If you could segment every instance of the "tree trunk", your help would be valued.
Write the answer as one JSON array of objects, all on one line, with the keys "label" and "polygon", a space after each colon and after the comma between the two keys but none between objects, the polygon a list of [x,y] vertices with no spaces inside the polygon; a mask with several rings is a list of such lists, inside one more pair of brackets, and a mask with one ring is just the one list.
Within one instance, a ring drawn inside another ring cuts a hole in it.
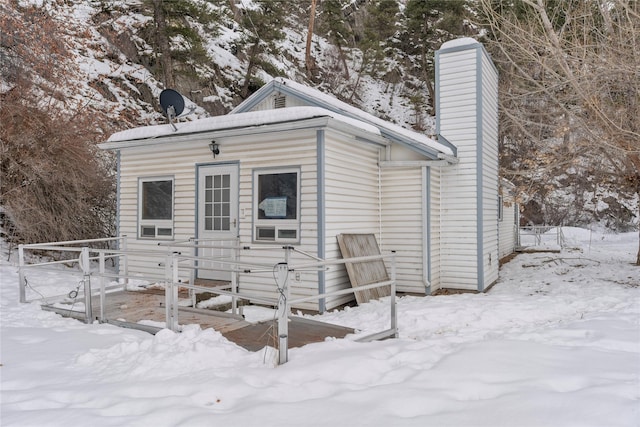
[{"label": "tree trunk", "polygon": [[345,79],[349,80],[350,76],[350,75],[347,62],[346,61],[346,56],[340,43],[337,43],[337,47],[339,52],[339,58],[343,66],[344,73]]},{"label": "tree trunk", "polygon": [[258,50],[259,44],[259,40],[257,40],[250,49],[249,57],[249,61],[246,74],[245,75],[245,79],[241,91],[241,95],[242,99],[246,99],[249,94],[249,88],[253,71],[256,63],[255,59],[258,53],[259,49]]},{"label": "tree trunk", "polygon": [[156,28],[157,57],[163,74],[163,82],[166,88],[174,87],[175,83],[172,70],[172,64],[169,41],[167,34],[167,28],[165,16],[163,8],[163,0],[153,0],[154,12],[154,17]]},{"label": "tree trunk", "polygon": [[306,41],[305,62],[308,77],[311,78],[313,75],[313,59],[311,55],[312,36],[313,36],[315,18],[316,8],[316,0],[311,0],[311,6],[309,20],[308,32]]},{"label": "tree trunk", "polygon": [[234,17],[234,21],[240,23],[241,21],[242,16],[241,12],[235,2],[237,0],[229,0],[230,8],[232,12]]},{"label": "tree trunk", "polygon": [[[639,238],[639,244],[636,262],[637,267],[638,266],[640,266],[640,220],[638,226]],[[639,201],[638,208],[638,218],[640,219],[640,203]],[[638,193],[638,199],[640,202],[640,190]]]}]

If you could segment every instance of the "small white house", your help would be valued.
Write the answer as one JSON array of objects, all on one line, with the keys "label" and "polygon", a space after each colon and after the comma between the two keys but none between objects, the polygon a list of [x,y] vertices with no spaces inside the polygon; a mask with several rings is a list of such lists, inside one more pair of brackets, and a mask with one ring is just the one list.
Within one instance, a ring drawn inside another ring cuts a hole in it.
[{"label": "small white house", "polygon": [[[117,151],[119,234],[129,236],[128,249],[158,249],[158,243],[198,238],[221,239],[239,238],[240,243],[255,246],[285,244],[324,259],[340,258],[336,236],[341,233],[374,233],[382,252],[396,250],[398,291],[427,294],[443,287],[483,291],[498,279],[499,235],[497,71],[483,46],[473,39],[465,38],[445,43],[436,54],[437,140],[375,117],[319,91],[280,77],[271,81],[227,115],[182,123],[143,127],[116,133],[99,147]],[[326,271],[304,271],[296,275],[291,291],[294,298],[349,287],[349,279],[343,267]],[[273,279],[240,274],[239,283],[241,291],[272,298],[276,292]],[[129,258],[129,274],[157,272],[159,259],[143,255]],[[323,311],[347,302],[351,297],[338,297],[298,307]],[[281,255],[263,251],[244,255],[248,261],[281,262]],[[200,271],[199,277],[221,279],[229,278],[226,272]]]}]

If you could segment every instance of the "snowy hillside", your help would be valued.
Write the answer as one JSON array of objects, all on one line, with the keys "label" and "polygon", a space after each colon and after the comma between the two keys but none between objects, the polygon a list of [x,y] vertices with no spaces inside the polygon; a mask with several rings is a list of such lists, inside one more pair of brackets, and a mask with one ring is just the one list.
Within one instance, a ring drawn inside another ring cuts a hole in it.
[{"label": "snowy hillside", "polygon": [[[73,1],[21,0],[18,7],[2,4],[0,8],[7,17],[7,30],[19,30],[16,39],[23,43],[23,50],[12,60],[29,70],[36,85],[32,95],[46,105],[72,112],[82,109],[92,110],[97,115],[104,115],[117,129],[164,122],[157,99],[164,86],[150,70],[150,65],[155,60],[152,46],[142,37],[153,19],[142,1]],[[312,83],[304,73],[306,24],[291,15],[286,21],[288,26],[282,29],[284,36],[260,57],[261,65],[254,76],[256,88],[279,75],[311,85],[342,98],[372,113],[407,127],[418,126],[432,133],[433,120],[423,111],[417,111],[410,98],[429,98],[428,91],[419,80],[407,74],[403,80],[393,84],[378,80],[367,74],[355,72],[362,66],[362,52],[351,48],[347,53],[350,75],[348,79],[331,70],[337,60],[335,47],[325,38],[314,36],[312,45],[315,64],[325,77],[317,83]],[[242,100],[239,92],[249,65],[248,53],[238,51],[250,31],[237,25],[228,2],[213,2],[206,5],[218,19],[209,28],[192,20],[186,20],[201,38],[207,60],[190,63],[190,75],[176,77],[176,87],[188,101],[181,120],[223,114],[229,111]],[[4,79],[11,74],[3,71],[3,80],[0,84],[4,91],[13,87],[12,82]],[[252,1],[239,2],[239,7],[252,8]],[[173,37],[172,44],[187,43],[179,37]],[[51,40],[56,40],[60,45],[47,49]],[[56,75],[47,75],[52,65],[56,68]],[[43,46],[38,40],[49,39]],[[400,67],[391,62],[387,67]]]},{"label": "snowy hillside", "polygon": [[[88,425],[95,426],[200,426],[223,425],[262,426],[425,426],[636,426],[640,420],[640,278],[633,262],[637,241],[636,234],[599,234],[579,229],[564,229],[564,234],[572,248],[559,254],[543,253],[519,255],[501,269],[501,279],[489,293],[400,298],[397,302],[400,338],[364,344],[347,339],[331,340],[290,350],[288,363],[274,368],[274,351],[268,348],[253,354],[233,344],[211,329],[188,326],[180,334],[164,330],[154,336],[105,324],[88,325],[41,310],[37,303],[19,304],[17,268],[8,261],[5,247],[0,265],[1,387],[0,411],[3,427]],[[365,333],[388,323],[388,303],[375,301],[361,306],[319,316],[321,320],[349,325]],[[31,280],[47,287],[71,286],[61,269],[58,273],[30,273]]]}]

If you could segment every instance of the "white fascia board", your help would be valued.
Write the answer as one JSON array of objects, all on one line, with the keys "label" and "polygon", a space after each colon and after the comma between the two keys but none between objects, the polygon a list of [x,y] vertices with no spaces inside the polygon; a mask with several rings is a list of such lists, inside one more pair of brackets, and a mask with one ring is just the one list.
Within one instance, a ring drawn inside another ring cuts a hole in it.
[{"label": "white fascia board", "polygon": [[327,115],[297,120],[246,126],[197,131],[190,133],[174,133],[147,138],[118,141],[109,141],[98,145],[99,148],[107,150],[115,150],[126,148],[169,143],[176,143],[218,138],[270,133],[304,129],[332,128],[344,133],[351,135],[358,139],[382,145],[387,145],[388,141],[375,132],[370,132],[355,123],[338,119]]},{"label": "white fascia board", "polygon": [[434,167],[449,166],[453,164],[446,160],[424,160],[422,161],[380,161],[378,165],[382,168],[411,168]]}]

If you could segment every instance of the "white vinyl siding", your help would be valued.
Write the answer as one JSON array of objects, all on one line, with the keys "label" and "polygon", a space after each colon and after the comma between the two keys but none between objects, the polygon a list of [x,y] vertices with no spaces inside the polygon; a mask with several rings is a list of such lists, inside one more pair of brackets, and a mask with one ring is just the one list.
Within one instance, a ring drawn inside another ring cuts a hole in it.
[{"label": "white vinyl siding", "polygon": [[[221,156],[227,153],[231,158],[240,159],[239,198],[240,217],[239,230],[241,244],[257,248],[266,247],[271,249],[259,250],[241,251],[240,260],[272,266],[285,261],[285,254],[281,244],[255,241],[253,231],[254,171],[294,169],[300,171],[300,212],[299,227],[300,239],[294,246],[303,251],[310,253],[317,253],[316,194],[316,137],[315,130],[308,129],[274,133],[269,133],[221,139]],[[277,290],[272,272],[260,273],[239,273],[239,288],[244,293],[273,299],[277,298]],[[317,272],[301,272],[299,276],[300,280],[296,280],[296,275],[291,276],[289,284],[292,299],[317,294]],[[309,259],[296,255],[291,258],[290,265]],[[317,303],[307,303],[297,308],[317,309]],[[228,151],[224,150],[225,145]]]},{"label": "white vinyl siding", "polygon": [[505,196],[503,203],[503,220],[499,222],[499,258],[501,259],[515,251],[517,226],[516,220],[517,216],[516,211],[517,205],[511,196]]},{"label": "white vinyl siding", "polygon": [[433,292],[441,287],[441,282],[440,278],[441,270],[441,253],[440,249],[441,241],[441,197],[441,168],[433,167],[430,170],[430,180],[431,187],[430,192],[431,196],[430,203],[430,225],[429,236],[431,251],[430,250],[431,270],[431,278],[430,276],[431,291]]},{"label": "white vinyl siding", "polygon": [[[317,252],[316,233],[316,164],[315,160],[316,146],[315,130],[306,130],[260,135],[253,135],[249,138],[220,138],[220,153],[214,162],[208,147],[209,139],[204,138],[199,141],[181,142],[179,151],[171,144],[155,144],[151,150],[148,146],[121,149],[121,167],[120,172],[121,192],[120,230],[122,235],[137,236],[137,189],[139,176],[150,175],[160,176],[168,170],[172,170],[175,186],[174,217],[174,239],[178,241],[195,237],[195,196],[196,164],[235,162],[240,158],[239,207],[239,234],[243,244],[252,244],[252,191],[253,169],[273,166],[282,167],[294,166],[300,169],[301,183],[301,216],[300,228],[301,242],[295,246],[310,253]],[[151,251],[158,255],[130,257],[129,271],[145,276],[161,278],[165,275],[159,264],[164,263],[164,255],[168,252],[166,247],[158,247],[157,241],[129,238],[128,249]],[[244,292],[252,292],[256,295],[275,298],[275,286],[273,275],[269,273],[260,275],[248,274],[240,275],[240,286]],[[284,260],[284,252],[280,250],[267,251],[251,251],[241,254],[244,259],[273,265]],[[317,274],[304,274],[301,280],[292,282],[292,297],[310,294],[317,291]],[[180,272],[183,279],[190,277],[187,269]]]},{"label": "white vinyl siding", "polygon": [[498,173],[498,98],[498,77],[493,65],[488,57],[479,48],[478,53],[481,57],[482,109],[482,125],[483,157],[482,161],[483,185],[483,236],[484,242],[483,246],[484,278],[484,287],[486,288],[493,284],[498,278],[499,262],[498,223],[498,186],[499,182]]},{"label": "white vinyl siding", "polygon": [[[127,249],[139,251],[149,251],[159,255],[129,257],[128,270],[146,277],[164,278],[164,255],[168,252],[166,247],[158,246],[158,240],[151,239],[138,239],[138,178],[150,176],[165,176],[170,169],[173,180],[174,187],[173,240],[185,240],[195,235],[194,209],[195,203],[195,159],[209,160],[211,156],[207,143],[184,143],[179,151],[168,144],[154,146],[152,150],[143,147],[127,148],[121,150],[120,178],[121,196],[119,221],[120,233],[129,237]],[[183,270],[180,275],[185,279],[189,277],[188,270]]]},{"label": "white vinyl siding", "polygon": [[489,58],[478,43],[438,52],[438,110],[439,132],[458,148],[459,164],[442,170],[441,236],[440,245],[441,254],[440,271],[441,287],[475,290],[484,290],[497,279],[498,269],[497,192],[498,180],[497,131],[497,75]]},{"label": "white vinyl siding", "polygon": [[472,49],[440,55],[439,110],[440,133],[458,147],[459,163],[452,167],[442,169],[441,239],[440,248],[442,254],[440,275],[442,287],[475,290],[478,285],[477,250],[477,197],[476,108],[476,50]]},{"label": "white vinyl siding", "polygon": [[383,252],[396,251],[397,259],[396,270],[397,288],[398,292],[407,292],[425,294],[423,260],[423,243],[424,239],[423,228],[423,207],[427,202],[423,200],[422,167],[413,168],[386,168],[382,170],[382,245]]},{"label": "white vinyl siding", "polygon": [[[325,229],[326,249],[325,258],[330,259],[341,258],[336,236],[341,233],[373,233],[380,242],[380,214],[378,168],[379,147],[362,142],[356,142],[340,132],[328,131],[325,134]],[[344,266],[331,268],[326,274],[326,292],[350,287],[349,279]],[[327,308],[353,300],[353,294],[326,300]]]}]

